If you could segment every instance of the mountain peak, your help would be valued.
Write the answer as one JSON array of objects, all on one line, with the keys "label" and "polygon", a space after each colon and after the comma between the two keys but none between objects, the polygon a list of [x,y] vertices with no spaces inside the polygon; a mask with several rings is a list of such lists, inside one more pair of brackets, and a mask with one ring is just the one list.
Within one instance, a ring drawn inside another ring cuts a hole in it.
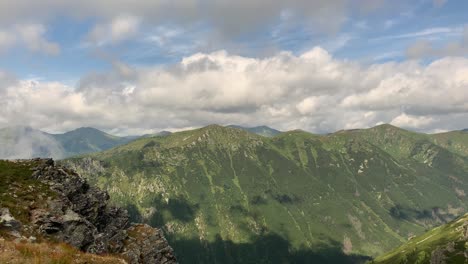
[{"label": "mountain peak", "polygon": [[277,135],[281,133],[281,131],[274,129],[265,125],[258,126],[252,127],[245,127],[237,125],[229,125],[228,128],[232,128],[239,129],[252,133],[263,136],[268,137],[272,137]]},{"label": "mountain peak", "polygon": [[218,124],[212,124],[208,125],[204,127],[202,127],[202,129],[207,130],[216,130],[223,129],[224,127]]},{"label": "mountain peak", "polygon": [[82,127],[75,129],[65,133],[65,134],[70,133],[99,133],[106,134],[106,133],[98,129],[91,127]]},{"label": "mountain peak", "polygon": [[371,128],[372,129],[385,129],[400,130],[404,130],[400,128],[391,124],[387,123],[383,124],[377,125]]}]

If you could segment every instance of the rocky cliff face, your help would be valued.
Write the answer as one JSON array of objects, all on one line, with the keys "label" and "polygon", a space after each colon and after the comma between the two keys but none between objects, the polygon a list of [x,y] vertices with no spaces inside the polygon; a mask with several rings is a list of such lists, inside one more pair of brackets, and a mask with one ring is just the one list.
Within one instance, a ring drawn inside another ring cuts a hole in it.
[{"label": "rocky cliff face", "polygon": [[[26,239],[33,243],[36,239],[32,234],[42,238],[66,243],[85,252],[96,254],[111,254],[121,256],[129,263],[177,263],[173,250],[169,245],[160,229],[153,228],[147,225],[130,223],[127,211],[108,204],[109,196],[106,192],[89,185],[86,180],[73,171],[55,165],[53,159],[34,160],[31,177],[47,187],[52,191],[45,197],[40,193],[37,198],[41,203],[31,202],[27,207],[29,218],[23,223],[15,219],[13,209],[0,208],[0,228],[9,236]],[[16,161],[16,163],[27,162],[31,165],[31,161]]]}]

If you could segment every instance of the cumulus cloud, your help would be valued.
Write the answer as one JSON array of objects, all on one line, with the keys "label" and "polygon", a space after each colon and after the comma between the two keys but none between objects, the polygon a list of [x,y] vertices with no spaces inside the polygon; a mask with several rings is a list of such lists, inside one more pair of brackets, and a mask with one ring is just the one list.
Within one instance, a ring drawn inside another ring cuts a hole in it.
[{"label": "cumulus cloud", "polygon": [[412,116],[405,114],[407,113],[402,113],[402,114],[394,118],[390,123],[396,126],[403,127],[417,128],[424,127],[433,123],[434,122],[434,118],[425,116]]},{"label": "cumulus cloud", "polygon": [[414,61],[368,65],[336,59],[324,49],[317,47],[297,56],[285,51],[263,59],[238,56],[222,51],[211,53],[199,53],[186,57],[175,65],[163,67],[140,67],[131,69],[131,75],[127,71],[125,65],[116,66],[112,72],[91,74],[82,78],[77,87],[70,87],[61,83],[26,80],[16,80],[6,74],[0,75],[0,105],[0,126],[15,125],[27,125],[53,132],[58,132],[82,126],[91,126],[123,134],[138,131],[173,129],[202,126],[210,123],[252,125],[266,124],[284,130],[299,128],[316,132],[328,132],[346,128],[367,127],[382,123],[390,123],[412,129],[428,131],[457,129],[459,124],[466,124],[468,120],[468,59],[454,57],[437,60],[428,65],[420,64]]},{"label": "cumulus cloud", "polygon": [[30,24],[21,24],[11,27],[4,29],[0,28],[0,51],[5,51],[10,48],[17,44],[24,46],[29,50],[33,52],[37,52],[46,54],[51,55],[56,55],[60,53],[60,46],[56,43],[49,41],[44,37],[47,31],[44,25],[40,24]]}]

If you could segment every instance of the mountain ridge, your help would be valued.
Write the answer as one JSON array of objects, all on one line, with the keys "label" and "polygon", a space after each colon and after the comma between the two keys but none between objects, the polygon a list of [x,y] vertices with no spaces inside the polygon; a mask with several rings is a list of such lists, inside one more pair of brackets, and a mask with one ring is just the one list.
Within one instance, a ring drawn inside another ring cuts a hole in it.
[{"label": "mountain ridge", "polygon": [[[347,263],[346,256],[376,256],[402,243],[413,234],[420,234],[427,228],[449,221],[468,208],[465,197],[468,187],[464,176],[468,171],[467,155],[452,145],[447,147],[431,135],[412,132],[387,125],[357,131],[318,135],[302,131],[285,132],[273,137],[264,137],[237,129],[212,125],[203,128],[175,133],[165,137],[144,138],[106,151],[64,161],[68,165],[80,171],[92,181],[110,192],[116,203],[132,207],[135,216],[153,224],[166,223],[164,228],[169,231],[168,239],[182,256],[181,263],[195,260],[201,263],[246,261],[241,255],[259,261],[273,261],[268,257],[262,258],[261,252],[270,256],[274,253],[264,248],[278,243],[288,252],[278,263],[297,256],[301,251],[302,261],[318,261],[322,263],[335,263],[322,252],[314,252],[314,248],[322,248],[335,252],[335,256],[342,256],[339,262]],[[225,248],[222,253],[213,250],[218,247]],[[152,208],[165,208],[157,212]],[[249,245],[249,249],[240,245]]]},{"label": "mountain ridge", "polygon": [[236,125],[228,125],[227,127],[240,129],[256,134],[267,137],[273,137],[283,132],[280,131],[264,125],[251,127],[247,127]]},{"label": "mountain ridge", "polygon": [[69,131],[62,134],[53,134],[41,131],[28,126],[15,126],[0,129],[0,143],[3,147],[0,151],[0,158],[13,159],[19,158],[50,157],[58,159],[72,156],[105,150],[120,145],[130,142],[133,138],[114,136],[94,128],[90,127],[84,127]]}]

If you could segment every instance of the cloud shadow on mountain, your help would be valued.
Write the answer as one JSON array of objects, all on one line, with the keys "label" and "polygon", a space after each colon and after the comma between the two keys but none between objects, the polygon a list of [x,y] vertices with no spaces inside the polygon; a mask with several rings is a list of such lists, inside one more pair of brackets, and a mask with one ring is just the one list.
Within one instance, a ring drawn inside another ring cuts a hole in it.
[{"label": "cloud shadow on mountain", "polygon": [[214,263],[233,264],[237,263],[254,264],[260,264],[264,263],[273,264],[296,263],[345,264],[355,264],[364,263],[372,258],[368,256],[356,255],[347,255],[343,253],[341,243],[333,240],[329,240],[319,245],[312,247],[314,249],[304,248],[297,250],[293,249],[291,244],[281,236],[273,233],[273,234],[260,235],[256,237],[249,243],[235,243],[228,240],[224,240],[217,236],[215,240],[211,242],[202,242],[198,239],[182,240],[175,239],[169,235],[168,239],[170,243],[174,248],[180,263]]}]

